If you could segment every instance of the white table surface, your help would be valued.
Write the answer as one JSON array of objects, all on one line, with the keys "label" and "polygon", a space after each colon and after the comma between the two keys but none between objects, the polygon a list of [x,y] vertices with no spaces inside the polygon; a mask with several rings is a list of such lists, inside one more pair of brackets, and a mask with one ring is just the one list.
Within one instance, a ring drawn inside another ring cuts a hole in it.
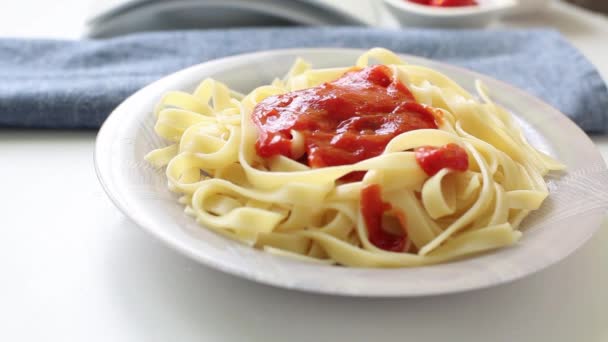
[{"label": "white table surface", "polygon": [[[462,294],[420,299],[364,300],[313,295],[272,288],[236,278],[204,267],[174,252],[140,230],[115,208],[98,184],[93,167],[94,132],[28,131],[1,129],[0,139],[0,341],[370,341],[412,340],[416,341],[608,341],[608,228],[606,224],[590,242],[564,261],[525,279],[494,288]],[[62,0],[50,1],[20,0],[0,10],[0,36],[22,36],[77,37],[82,27],[82,14],[87,10],[80,0]],[[595,16],[562,4],[557,4],[545,14],[509,21],[508,25],[554,24],[598,66],[604,76],[608,76],[608,19]],[[608,161],[608,138],[594,138],[604,157]]]}]

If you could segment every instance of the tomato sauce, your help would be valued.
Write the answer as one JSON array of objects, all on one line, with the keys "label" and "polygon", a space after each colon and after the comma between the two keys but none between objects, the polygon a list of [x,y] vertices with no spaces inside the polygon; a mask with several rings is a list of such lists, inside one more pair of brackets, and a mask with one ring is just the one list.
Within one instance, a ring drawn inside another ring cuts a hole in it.
[{"label": "tomato sauce", "polygon": [[[383,230],[382,225],[382,218],[385,212],[392,210],[391,204],[383,202],[381,195],[381,187],[377,184],[371,184],[362,189],[361,194],[361,204],[360,202],[361,212],[367,229],[369,241],[380,249],[396,252],[403,252],[407,236],[405,234],[405,230],[403,236],[396,235]],[[401,224],[405,223],[403,219],[400,219]]]},{"label": "tomato sauce", "polygon": [[420,166],[429,176],[433,176],[443,168],[448,168],[457,171],[465,172],[469,167],[468,156],[465,150],[456,144],[451,143],[441,147],[432,147],[430,146],[420,147],[415,150],[415,155],[417,162]]},{"label": "tomato sauce", "polygon": [[262,157],[281,155],[294,159],[300,156],[291,156],[291,129],[299,132],[304,136],[305,156],[299,159],[314,168],[351,164],[380,155],[393,137],[408,131],[427,128],[436,129],[437,125],[431,110],[416,102],[411,92],[400,81],[393,79],[389,67],[382,65],[377,65],[350,71],[337,80],[315,87],[270,97],[260,102],[253,110],[252,119],[260,132],[255,146],[258,154]]},{"label": "tomato sauce", "polygon": [[473,0],[405,0],[407,1],[424,5],[436,7],[455,7],[472,6],[476,6],[478,5],[477,1]]},{"label": "tomato sauce", "polygon": [[[255,146],[258,155],[265,158],[280,155],[295,159],[313,168],[352,164],[382,154],[387,144],[399,134],[416,129],[436,129],[439,118],[432,108],[428,108],[416,102],[411,92],[399,81],[392,77],[389,67],[376,65],[361,69],[353,69],[334,81],[311,88],[269,97],[259,103],[253,110],[252,119],[259,133]],[[360,206],[370,241],[379,248],[389,251],[402,252],[407,241],[405,213],[396,213],[405,232],[402,236],[385,231],[382,227],[382,218],[385,212],[392,210],[391,205],[382,201],[380,184],[371,184],[361,190]],[[468,156],[462,148],[453,143],[442,147],[422,147],[415,150],[415,156],[418,163],[427,174],[433,175],[445,167],[460,171],[468,170]],[[292,130],[299,132],[304,138],[305,155],[301,156],[292,155]],[[366,172],[354,172],[342,177],[343,181],[360,181]]]}]

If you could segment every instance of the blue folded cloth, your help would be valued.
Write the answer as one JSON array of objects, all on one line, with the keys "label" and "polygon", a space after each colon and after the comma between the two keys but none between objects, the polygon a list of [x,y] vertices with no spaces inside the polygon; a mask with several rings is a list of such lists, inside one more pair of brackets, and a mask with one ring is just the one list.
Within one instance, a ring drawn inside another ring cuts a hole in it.
[{"label": "blue folded cloth", "polygon": [[143,33],[105,40],[72,41],[0,39],[0,126],[36,128],[98,128],[115,106],[139,88],[176,70],[212,59],[235,54],[270,49],[297,47],[341,47],[368,48],[378,46],[401,52],[443,61],[481,72],[510,83],[533,93],[564,112],[586,131],[592,133],[608,133],[608,92],[602,78],[588,60],[553,30],[430,30],[420,29],[392,30],[361,28],[298,28],[242,29]]}]

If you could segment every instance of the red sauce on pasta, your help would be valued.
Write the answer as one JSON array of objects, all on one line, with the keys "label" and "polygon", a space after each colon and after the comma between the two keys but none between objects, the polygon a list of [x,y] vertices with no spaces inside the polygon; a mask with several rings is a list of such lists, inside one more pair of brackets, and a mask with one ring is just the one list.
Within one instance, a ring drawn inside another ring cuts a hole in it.
[{"label": "red sauce on pasta", "polygon": [[468,156],[465,150],[461,147],[455,144],[448,144],[441,147],[435,147],[427,146],[418,148],[415,150],[415,154],[417,162],[421,167],[429,176],[433,176],[443,168],[448,168],[457,171],[466,171],[469,165],[468,160]]},{"label": "red sauce on pasta", "polygon": [[305,156],[299,160],[314,168],[351,164],[380,155],[392,138],[402,133],[412,130],[437,127],[432,111],[416,102],[410,91],[399,81],[392,78],[389,68],[383,65],[376,65],[365,68],[349,71],[337,80],[315,87],[270,97],[260,102],[253,111],[252,118],[259,131],[256,147],[258,155],[265,157],[281,155],[294,159],[300,156],[291,156],[292,130],[300,132],[304,138]]},{"label": "red sauce on pasta", "polygon": [[[371,184],[362,189],[360,206],[362,215],[366,226],[370,242],[380,249],[396,252],[402,252],[404,248],[407,237],[404,230],[404,236],[396,235],[383,230],[382,225],[382,218],[385,212],[392,210],[391,204],[383,202],[381,195],[381,187],[377,184]],[[402,217],[400,221],[402,225],[406,222]]]}]

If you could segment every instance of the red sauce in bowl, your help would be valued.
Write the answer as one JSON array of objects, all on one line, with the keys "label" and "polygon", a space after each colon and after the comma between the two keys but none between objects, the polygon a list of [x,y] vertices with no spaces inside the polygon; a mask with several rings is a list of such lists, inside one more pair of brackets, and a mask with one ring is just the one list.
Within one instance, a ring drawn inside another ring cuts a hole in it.
[{"label": "red sauce in bowl", "polygon": [[406,1],[423,5],[435,7],[456,7],[473,6],[477,6],[478,2],[474,0],[406,0]]}]

